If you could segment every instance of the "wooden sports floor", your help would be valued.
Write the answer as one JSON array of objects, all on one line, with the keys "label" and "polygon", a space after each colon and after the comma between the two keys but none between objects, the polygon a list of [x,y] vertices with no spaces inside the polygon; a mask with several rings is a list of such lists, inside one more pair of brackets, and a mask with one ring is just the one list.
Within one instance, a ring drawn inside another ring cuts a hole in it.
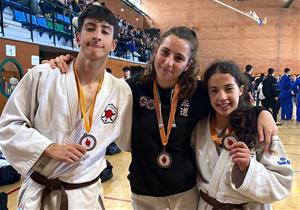
[{"label": "wooden sports floor", "polygon": [[[130,161],[130,153],[122,152],[119,154],[111,156],[107,156],[107,159],[112,163],[113,167],[113,173],[114,175],[112,179],[104,183],[105,205],[107,210],[128,210],[132,209],[130,201],[130,189],[129,184],[127,178],[128,172],[128,168]],[[284,144],[286,150],[290,159],[296,175],[294,180],[293,187],[292,191],[287,199],[273,204],[273,209],[277,210],[282,209],[289,210],[293,210],[300,209],[300,140],[300,123],[293,121],[285,121],[282,126],[279,126],[279,134]],[[9,192],[9,197],[8,206],[10,210],[16,209],[16,200],[18,195],[18,191],[21,182],[14,184],[5,186],[0,188],[0,192]]]}]

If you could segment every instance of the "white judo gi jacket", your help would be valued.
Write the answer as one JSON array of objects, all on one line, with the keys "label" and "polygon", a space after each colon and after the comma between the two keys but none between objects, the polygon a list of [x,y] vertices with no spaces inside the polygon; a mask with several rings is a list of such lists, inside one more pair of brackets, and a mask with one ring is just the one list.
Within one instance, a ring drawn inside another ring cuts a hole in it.
[{"label": "white judo gi jacket", "polygon": [[[2,114],[0,122],[0,145],[6,158],[22,175],[26,177],[19,194],[18,209],[40,209],[41,193],[44,186],[35,183],[29,176],[32,171],[36,171],[49,179],[58,178],[62,181],[70,183],[77,183],[88,182],[96,178],[106,166],[105,156],[106,148],[110,143],[117,139],[117,143],[122,149],[129,150],[131,146],[132,102],[132,93],[126,82],[117,78],[110,74],[105,72],[102,87],[97,96],[94,113],[92,127],[90,133],[96,137],[96,143],[95,148],[84,155],[81,160],[71,164],[55,160],[42,156],[43,151],[52,143],[63,144],[78,143],[84,132],[84,124],[81,115],[80,106],[73,68],[73,63],[69,65],[70,71],[66,74],[61,74],[58,69],[52,70],[48,64],[37,65],[25,75],[9,99]],[[73,190],[67,190],[69,209],[101,209],[100,201],[102,194],[101,180],[87,187]],[[60,198],[59,191],[51,191],[49,202],[45,205],[45,209],[59,209]]]},{"label": "white judo gi jacket", "polygon": [[[251,158],[249,167],[246,173],[240,171],[237,165],[235,167],[228,150],[222,148],[216,145],[211,138],[210,125],[210,116],[199,121],[193,132],[192,139],[192,145],[195,151],[198,171],[197,180],[197,185],[200,190],[222,203],[240,204],[247,203],[243,206],[244,210],[259,210],[272,209],[271,202],[281,200],[287,197],[292,187],[292,182],[294,173],[281,141],[278,143],[276,154],[270,155],[269,152],[263,152],[264,143],[256,145],[254,149],[250,150],[251,154]],[[200,210],[209,210],[213,208],[200,197],[198,208]]]}]

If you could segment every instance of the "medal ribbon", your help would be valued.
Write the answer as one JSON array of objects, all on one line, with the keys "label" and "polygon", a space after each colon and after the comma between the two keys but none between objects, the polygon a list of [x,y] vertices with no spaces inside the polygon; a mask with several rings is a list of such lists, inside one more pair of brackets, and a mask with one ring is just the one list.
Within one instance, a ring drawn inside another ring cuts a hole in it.
[{"label": "medal ribbon", "polygon": [[156,114],[159,128],[161,140],[164,147],[167,145],[173,122],[174,122],[175,115],[178,99],[179,92],[180,90],[180,86],[178,83],[176,84],[174,94],[171,103],[171,108],[169,116],[167,130],[167,134],[166,134],[163,122],[162,114],[161,109],[161,102],[156,80],[154,80],[153,91],[154,95],[154,99]]},{"label": "medal ribbon", "polygon": [[233,130],[230,126],[229,128],[227,127],[223,130],[221,136],[218,135],[216,131],[216,126],[215,117],[212,116],[211,118],[210,127],[211,137],[214,142],[219,145],[223,144],[222,143],[222,139],[225,135],[230,134],[234,131]]},{"label": "medal ribbon", "polygon": [[81,112],[83,116],[84,121],[84,125],[86,133],[89,133],[91,129],[92,126],[94,109],[96,101],[97,94],[98,94],[101,88],[103,80],[103,78],[102,77],[99,81],[98,87],[92,102],[89,114],[89,121],[87,120],[86,113],[86,100],[83,89],[81,87],[77,71],[74,67],[74,70],[75,76],[77,88],[79,91],[79,98],[80,102]]}]

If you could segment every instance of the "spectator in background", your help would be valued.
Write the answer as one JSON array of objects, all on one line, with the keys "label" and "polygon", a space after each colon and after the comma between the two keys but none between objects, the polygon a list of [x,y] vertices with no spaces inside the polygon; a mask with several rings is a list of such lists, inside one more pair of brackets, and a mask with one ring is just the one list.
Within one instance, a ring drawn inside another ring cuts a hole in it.
[{"label": "spectator in background", "polygon": [[299,95],[300,89],[300,77],[298,76],[293,86],[293,89],[297,96],[296,101],[297,99],[296,110],[296,121],[299,122],[300,122],[300,93]]},{"label": "spectator in background", "polygon": [[82,11],[82,10],[77,1],[78,0],[71,0],[70,3],[71,8],[73,12],[78,13]]},{"label": "spectator in background", "polygon": [[124,66],[122,70],[123,72],[123,76],[124,80],[128,80],[127,79],[131,78],[131,72],[130,67],[126,66],[125,67]]},{"label": "spectator in background", "polygon": [[112,70],[110,68],[106,68],[106,72],[110,73],[111,74],[112,74]]},{"label": "spectator in background", "polygon": [[249,64],[248,63],[245,67],[245,71],[243,75],[246,77],[249,83],[248,94],[249,97],[248,98],[251,103],[255,102],[254,101],[253,95],[254,87],[253,83],[254,81],[254,77],[252,76],[253,72],[253,66]]},{"label": "spectator in background", "polygon": [[280,82],[280,93],[279,97],[281,106],[281,119],[284,120],[291,120],[292,118],[293,108],[293,104],[292,100],[293,98],[291,92],[293,83],[292,82],[289,75],[291,70],[289,68],[285,68],[284,70],[284,74],[281,79]]},{"label": "spectator in background", "polygon": [[26,7],[30,8],[33,15],[39,15],[41,12],[41,10],[38,4],[39,2],[39,0],[15,0],[15,2],[20,4]]},{"label": "spectator in background", "polygon": [[256,106],[259,106],[260,100],[259,96],[260,94],[259,90],[258,89],[258,88],[260,84],[265,78],[265,74],[263,72],[262,74],[261,72],[260,77],[255,80],[255,89],[256,95],[255,93],[256,97]]},{"label": "spectator in background", "polygon": [[278,103],[277,82],[276,77],[275,79],[274,74],[275,70],[273,68],[269,68],[268,70],[268,74],[267,76],[262,83],[262,90],[265,97],[266,98],[262,100],[262,105],[267,109],[271,108],[273,118],[277,125],[281,125],[280,124],[277,120]]}]

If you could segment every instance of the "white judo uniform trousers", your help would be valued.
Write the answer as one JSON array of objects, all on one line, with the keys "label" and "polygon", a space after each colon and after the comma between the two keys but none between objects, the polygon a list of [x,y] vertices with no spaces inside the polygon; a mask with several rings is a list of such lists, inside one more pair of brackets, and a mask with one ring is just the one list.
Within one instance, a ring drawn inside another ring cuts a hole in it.
[{"label": "white judo uniform trousers", "polygon": [[[88,182],[96,178],[106,166],[104,157],[107,146],[116,139],[119,146],[125,150],[129,150],[131,145],[132,105],[132,93],[126,82],[116,78],[112,75],[105,72],[102,88],[97,96],[94,113],[93,125],[90,133],[96,137],[96,142],[91,142],[90,147],[95,147],[83,156],[80,161],[70,164],[50,159],[42,156],[43,151],[52,143],[63,144],[78,143],[84,132],[84,125],[81,114],[73,68],[73,63],[70,63],[70,71],[66,74],[61,74],[59,70],[52,70],[48,64],[44,64],[37,66],[28,72],[21,81],[9,99],[2,114],[0,122],[0,145],[7,160],[26,178],[20,190],[18,205],[18,209],[40,209],[41,194],[44,187],[34,182],[29,176],[32,171],[36,171],[49,179],[58,178],[62,181],[70,183],[79,183]],[[101,209],[102,186],[100,181],[87,187],[73,190],[67,190],[69,209]],[[44,209],[60,209],[60,191],[52,191]]]},{"label": "white judo uniform trousers", "polygon": [[[256,145],[253,153],[247,173],[241,172],[236,166],[235,168],[228,150],[221,148],[214,143],[211,138],[209,117],[199,121],[192,135],[192,144],[195,150],[198,172],[197,185],[200,190],[222,203],[240,204],[247,203],[243,205],[243,210],[259,210],[272,209],[271,202],[281,200],[287,197],[291,189],[294,173],[289,160],[281,142],[278,143],[276,154],[270,155],[269,152],[263,152],[263,144]],[[213,208],[200,197],[198,208],[200,210],[209,210]]]}]

